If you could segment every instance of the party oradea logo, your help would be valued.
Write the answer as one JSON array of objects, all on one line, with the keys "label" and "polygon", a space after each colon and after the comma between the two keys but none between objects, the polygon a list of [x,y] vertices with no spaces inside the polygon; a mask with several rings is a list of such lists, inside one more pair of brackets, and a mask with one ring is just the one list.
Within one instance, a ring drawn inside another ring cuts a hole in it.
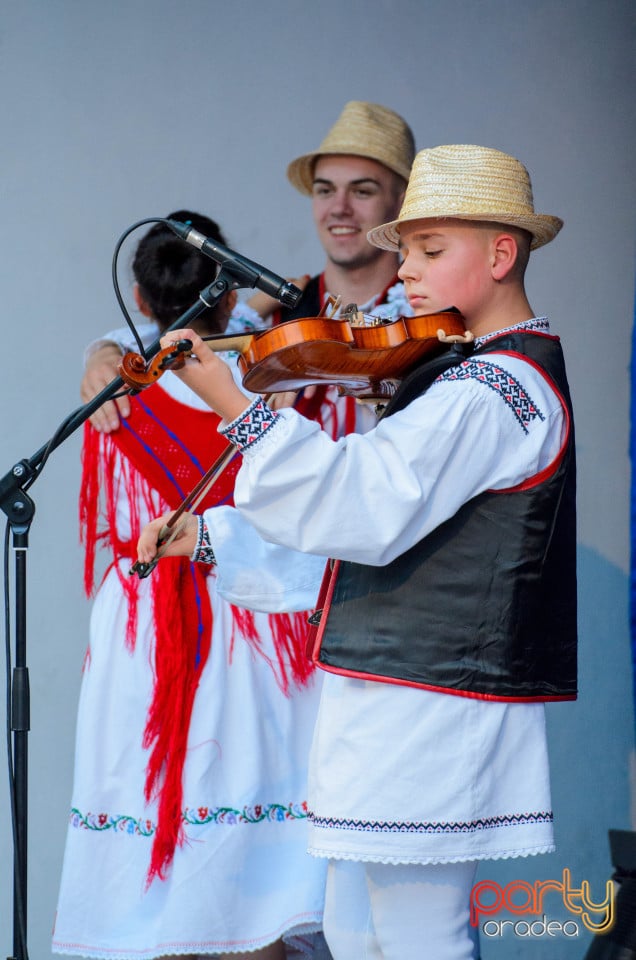
[{"label": "party oradea logo", "polygon": [[[594,899],[588,881],[583,880],[578,888],[573,885],[570,869],[564,867],[561,880],[539,880],[532,884],[522,880],[511,881],[503,886],[494,881],[484,880],[472,886],[470,902],[470,922],[486,938],[499,938],[510,935],[521,938],[535,938],[578,937],[582,927],[596,934],[608,933],[615,921],[615,891],[611,879],[606,882],[604,899]],[[550,912],[557,904],[566,908],[570,915],[565,919],[550,919]],[[499,917],[501,913],[511,914],[514,919],[503,919]]]}]

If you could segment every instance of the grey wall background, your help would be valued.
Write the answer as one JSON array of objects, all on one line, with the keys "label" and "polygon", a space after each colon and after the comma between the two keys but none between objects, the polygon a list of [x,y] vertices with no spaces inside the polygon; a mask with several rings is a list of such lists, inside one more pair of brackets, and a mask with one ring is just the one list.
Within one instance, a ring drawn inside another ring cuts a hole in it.
[{"label": "grey wall background", "polygon": [[[629,507],[629,375],[634,286],[634,4],[628,0],[533,0],[322,0],[322,4],[247,0],[110,0],[0,0],[0,166],[2,350],[5,360],[0,378],[0,475],[44,444],[64,415],[77,405],[83,345],[121,320],[110,281],[110,260],[118,236],[135,221],[187,205],[212,214],[225,227],[230,245],[286,276],[321,269],[322,255],[313,232],[308,201],[293,191],[283,175],[289,159],[316,147],[348,99],[366,99],[392,106],[409,119],[420,147],[463,141],[494,146],[520,156],[532,171],[537,210],[562,215],[567,225],[556,242],[535,255],[529,274],[530,299],[537,313],[547,312],[565,343],[576,412],[580,481],[581,694],[578,703],[549,709],[558,853],[551,857],[487,864],[481,875],[495,880],[560,878],[565,866],[600,895],[610,871],[606,829],[630,826],[630,769],[633,729],[628,623]],[[89,610],[80,588],[81,556],[77,541],[78,435],[54,454],[32,492],[37,505],[28,558],[28,652],[32,697],[30,748],[30,947],[32,957],[48,957],[71,785],[75,712]],[[484,944],[484,958],[581,958],[586,934],[576,941],[491,940]],[[0,953],[11,953],[11,846],[5,776],[0,787]]]}]

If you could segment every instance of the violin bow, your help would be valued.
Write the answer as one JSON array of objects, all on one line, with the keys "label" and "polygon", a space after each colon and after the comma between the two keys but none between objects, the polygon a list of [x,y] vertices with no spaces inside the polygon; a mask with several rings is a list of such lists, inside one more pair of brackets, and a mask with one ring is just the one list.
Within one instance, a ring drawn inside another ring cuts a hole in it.
[{"label": "violin bow", "polygon": [[137,574],[140,579],[148,577],[164,554],[167,547],[182,531],[185,525],[183,514],[192,514],[204,499],[209,491],[233,458],[237,453],[233,445],[229,442],[227,447],[214,462],[160,530],[157,541],[158,550],[154,559],[147,563],[136,561],[129,570],[129,575]]},{"label": "violin bow", "polygon": [[[226,449],[221,453],[187,496],[160,530],[157,541],[158,551],[153,560],[147,563],[136,561],[129,570],[129,575],[137,574],[140,580],[150,575],[159,561],[165,554],[165,548],[183,531],[185,524],[184,513],[192,514],[205,498],[210,490],[233,459],[238,453],[232,443],[228,442]],[[265,403],[270,399],[271,395],[263,396]]]}]

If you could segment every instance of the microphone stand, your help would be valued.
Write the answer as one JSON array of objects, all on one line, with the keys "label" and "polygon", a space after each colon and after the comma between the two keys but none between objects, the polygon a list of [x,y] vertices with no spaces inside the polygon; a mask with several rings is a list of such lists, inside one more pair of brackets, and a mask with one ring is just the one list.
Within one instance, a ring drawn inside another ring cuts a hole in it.
[{"label": "microphone stand", "polygon": [[[29,531],[35,511],[35,504],[26,491],[37,478],[50,452],[59,446],[99,408],[125,386],[123,378],[117,377],[89,402],[75,411],[64,421],[51,440],[30,457],[18,461],[0,481],[0,509],[6,514],[12,534],[15,553],[15,662],[12,677],[10,722],[13,735],[13,763],[12,820],[14,824],[13,929],[13,954],[7,960],[28,960],[27,936],[27,861],[28,793],[28,733],[30,729],[30,706],[29,679],[26,655],[26,561]],[[235,264],[222,265],[215,281],[199,293],[199,299],[163,332],[187,326],[206,310],[215,305],[224,293],[231,289],[254,285],[254,274]],[[161,346],[158,338],[146,351],[146,360],[155,355]]]}]

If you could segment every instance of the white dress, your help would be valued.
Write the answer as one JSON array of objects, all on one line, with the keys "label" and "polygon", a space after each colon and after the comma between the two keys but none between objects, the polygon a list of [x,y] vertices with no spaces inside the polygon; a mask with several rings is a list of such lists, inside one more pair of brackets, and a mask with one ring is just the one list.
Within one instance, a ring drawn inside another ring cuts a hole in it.
[{"label": "white dress", "polygon": [[[156,817],[156,804],[143,802],[148,753],[141,743],[153,689],[153,634],[149,579],[139,582],[138,627],[133,650],[126,646],[127,603],[115,570],[111,570],[98,592],[93,608],[78,712],[74,784],[60,893],[52,946],[54,952],[104,958],[153,958],[169,954],[207,954],[253,950],[284,937],[291,955],[323,956],[324,944],[320,935],[324,890],[324,865],[307,855],[307,761],[322,679],[316,673],[307,686],[284,695],[269,662],[276,657],[267,613],[255,615],[263,656],[235,633],[230,606],[218,593],[214,571],[207,581],[214,619],[211,651],[200,680],[191,719],[183,777],[185,844],[177,848],[166,879],[145,884]],[[205,407],[173,374],[166,374],[154,389],[164,389],[183,403]],[[124,498],[118,504],[117,531],[124,540],[129,534],[129,502]]]},{"label": "white dress", "polygon": [[[508,489],[547,468],[560,453],[566,428],[562,404],[544,377],[524,359],[492,353],[479,357],[484,369],[476,377],[469,362],[457,377],[442,377],[422,396],[363,436],[350,436],[333,444],[318,428],[285,411],[271,421],[246,414],[228,427],[228,435],[251,432],[235,487],[236,510],[224,508],[204,515],[218,564],[220,587],[225,596],[260,604],[257,572],[247,575],[235,545],[239,536],[250,537],[248,522],[264,539],[305,552],[287,569],[287,588],[298,591],[318,574],[326,556],[383,566],[419,541],[484,489]],[[315,856],[395,863],[433,863],[520,856],[553,850],[552,816],[543,704],[489,701],[326,674],[312,751],[309,788],[310,850]],[[520,326],[547,333],[547,321],[541,318]],[[503,375],[510,386],[505,392],[493,388]],[[321,518],[319,523],[306,523],[306,516]]]}]

